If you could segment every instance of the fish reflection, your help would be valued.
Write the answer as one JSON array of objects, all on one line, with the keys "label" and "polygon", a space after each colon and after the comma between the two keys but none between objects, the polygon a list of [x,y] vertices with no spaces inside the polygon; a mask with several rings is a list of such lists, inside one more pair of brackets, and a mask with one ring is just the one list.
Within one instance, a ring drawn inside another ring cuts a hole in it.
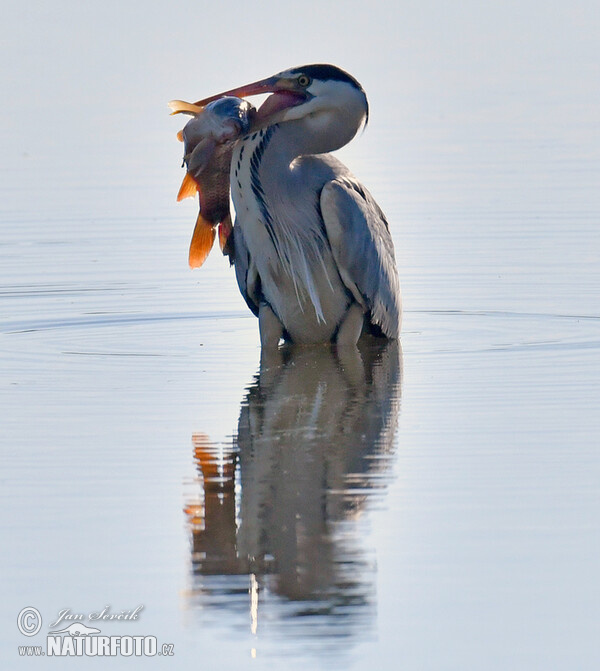
[{"label": "fish reflection", "polygon": [[262,360],[260,370],[241,407],[237,435],[229,445],[213,445],[206,434],[193,434],[194,455],[202,488],[201,496],[185,505],[192,537],[192,589],[189,596],[205,609],[209,604],[240,609],[240,599],[250,611],[250,630],[255,633],[260,622],[258,610],[282,608],[280,616],[317,614],[340,623],[372,614],[374,572],[371,552],[360,539],[365,526],[358,519],[371,500],[384,491],[389,478],[400,399],[401,355],[399,342],[370,340],[351,352],[338,352],[332,347],[285,347]]}]

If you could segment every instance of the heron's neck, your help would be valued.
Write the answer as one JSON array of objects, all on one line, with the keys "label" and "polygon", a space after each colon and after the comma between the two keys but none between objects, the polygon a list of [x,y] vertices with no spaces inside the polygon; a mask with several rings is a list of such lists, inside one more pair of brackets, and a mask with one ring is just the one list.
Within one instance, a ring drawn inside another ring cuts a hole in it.
[{"label": "heron's neck", "polygon": [[282,160],[288,160],[288,165],[296,158],[300,156],[332,152],[346,145],[355,135],[362,121],[362,114],[358,115],[352,110],[337,109],[329,111],[325,111],[298,119],[283,122],[277,125],[277,137],[274,143],[282,154]]}]

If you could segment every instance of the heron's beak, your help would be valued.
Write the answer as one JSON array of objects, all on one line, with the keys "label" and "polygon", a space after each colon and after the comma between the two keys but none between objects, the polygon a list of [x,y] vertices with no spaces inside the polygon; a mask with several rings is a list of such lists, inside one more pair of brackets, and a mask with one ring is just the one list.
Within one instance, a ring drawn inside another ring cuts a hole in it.
[{"label": "heron's beak", "polygon": [[189,113],[188,109],[203,109],[207,104],[226,96],[235,96],[241,98],[268,93],[274,93],[263,104],[259,109],[253,124],[254,129],[259,128],[271,119],[278,112],[305,102],[310,96],[305,92],[297,89],[296,81],[276,76],[257,81],[240,87],[216,94],[188,105],[187,109],[182,106],[182,101],[175,101],[179,106],[171,105],[174,114],[182,112]]},{"label": "heron's beak", "polygon": [[226,96],[235,96],[240,98],[244,98],[248,96],[263,94],[280,90],[285,89],[285,84],[286,80],[279,79],[278,77],[272,77],[258,81],[214,95],[194,103],[195,106],[204,107],[209,103]]},{"label": "heron's beak", "polygon": [[272,92],[279,90],[285,90],[285,80],[281,80],[276,77],[271,77],[250,84],[210,96],[200,101],[193,103],[180,100],[172,100],[168,104],[172,111],[171,115],[182,114],[180,113],[194,115],[198,114],[210,103],[226,96],[235,96],[240,98]]}]

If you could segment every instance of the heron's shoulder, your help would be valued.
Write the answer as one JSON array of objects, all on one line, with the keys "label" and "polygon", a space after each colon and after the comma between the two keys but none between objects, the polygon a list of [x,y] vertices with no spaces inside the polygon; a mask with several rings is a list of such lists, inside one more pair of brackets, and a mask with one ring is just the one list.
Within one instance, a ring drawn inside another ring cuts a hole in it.
[{"label": "heron's shoulder", "polygon": [[311,174],[320,176],[322,182],[325,183],[340,178],[354,179],[351,171],[338,159],[330,154],[320,154],[318,155],[307,155],[296,158],[292,164],[293,171],[304,174]]},{"label": "heron's shoulder", "polygon": [[366,215],[371,225],[375,225],[383,227],[389,232],[389,224],[387,218],[375,199],[365,186],[348,171],[346,174],[341,174],[334,179],[324,185],[321,198],[323,204],[331,204],[338,208],[343,204],[347,207],[359,207]]}]

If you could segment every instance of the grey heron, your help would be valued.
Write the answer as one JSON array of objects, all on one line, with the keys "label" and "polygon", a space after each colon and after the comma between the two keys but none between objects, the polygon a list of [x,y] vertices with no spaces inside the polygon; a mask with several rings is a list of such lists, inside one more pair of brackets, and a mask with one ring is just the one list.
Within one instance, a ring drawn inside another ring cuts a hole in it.
[{"label": "grey heron", "polygon": [[281,338],[299,344],[334,342],[340,345],[355,345],[363,331],[393,339],[399,336],[402,309],[399,279],[388,221],[372,196],[340,161],[329,154],[350,142],[368,118],[368,102],[364,90],[354,77],[334,65],[316,64],[288,69],[271,77],[202,99],[194,104],[201,107],[223,96],[248,96],[272,93],[259,109],[250,132],[238,140],[233,150],[230,178],[232,198],[236,214],[233,238],[233,259],[240,292],[259,321],[261,345],[266,349],[277,346]]}]

